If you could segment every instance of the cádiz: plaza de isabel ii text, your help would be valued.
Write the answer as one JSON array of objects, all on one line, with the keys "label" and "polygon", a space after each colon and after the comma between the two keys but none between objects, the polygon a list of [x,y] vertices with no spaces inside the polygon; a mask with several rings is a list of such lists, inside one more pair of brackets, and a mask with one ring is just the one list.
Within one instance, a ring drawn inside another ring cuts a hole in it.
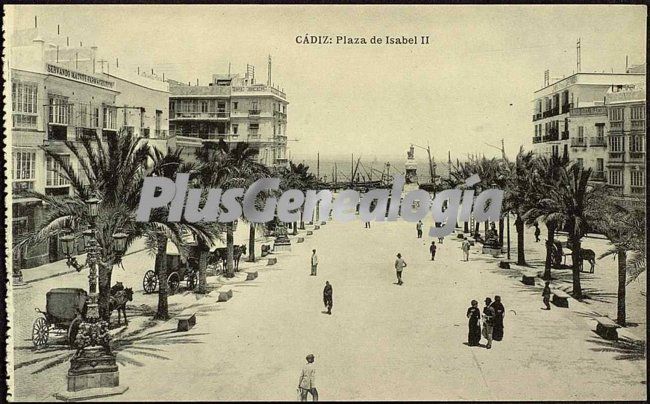
[{"label": "c\u00e1diz: plaza de isabel ii text", "polygon": [[369,44],[376,45],[428,45],[430,42],[429,36],[425,35],[402,36],[395,36],[389,35],[381,36],[375,35],[369,38],[364,37],[341,35],[336,36],[320,35],[314,35],[307,34],[297,36],[294,41],[298,44],[319,45],[365,45]]}]

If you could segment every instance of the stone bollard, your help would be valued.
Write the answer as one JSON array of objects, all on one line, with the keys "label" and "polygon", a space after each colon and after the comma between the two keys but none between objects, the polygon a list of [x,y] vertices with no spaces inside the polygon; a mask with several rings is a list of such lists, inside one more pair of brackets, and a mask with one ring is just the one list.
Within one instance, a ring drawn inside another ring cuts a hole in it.
[{"label": "stone bollard", "polygon": [[233,294],[232,289],[227,290],[229,291],[219,291],[218,303],[219,302],[225,302],[229,300],[233,297]]},{"label": "stone bollard", "polygon": [[303,243],[304,241],[304,237],[298,237],[297,239],[297,243]]},{"label": "stone bollard", "polygon": [[328,223],[326,221],[322,221],[321,224],[321,225],[325,225]]},{"label": "stone bollard", "polygon": [[258,272],[256,271],[253,271],[249,272],[245,272],[247,273],[247,277],[246,279],[247,281],[256,279],[258,276]]},{"label": "stone bollard", "polygon": [[315,225],[314,228],[314,230],[319,230],[320,228],[320,226],[319,225]]},{"label": "stone bollard", "polygon": [[309,230],[306,232],[306,235],[313,235],[313,231]]},{"label": "stone bollard", "polygon": [[273,257],[275,258],[268,258],[267,266],[268,265],[275,265],[277,262],[277,258]]},{"label": "stone bollard", "polygon": [[510,263],[506,261],[502,261],[499,263],[499,267],[502,269],[510,269]]}]

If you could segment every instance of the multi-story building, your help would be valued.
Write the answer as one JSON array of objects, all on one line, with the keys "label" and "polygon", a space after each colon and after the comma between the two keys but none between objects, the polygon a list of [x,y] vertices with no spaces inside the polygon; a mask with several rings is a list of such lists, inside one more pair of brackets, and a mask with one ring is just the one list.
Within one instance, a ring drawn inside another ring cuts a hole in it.
[{"label": "multi-story building", "polygon": [[[25,233],[33,231],[46,212],[39,199],[25,196],[24,190],[30,190],[49,195],[67,195],[72,192],[70,184],[62,174],[59,165],[46,154],[46,150],[62,155],[74,169],[79,169],[79,163],[66,146],[64,141],[78,141],[85,137],[97,135],[103,137],[116,136],[123,125],[130,122],[130,116],[117,113],[122,109],[130,112],[132,108],[140,113],[138,128],[147,127],[155,128],[152,135],[164,135],[166,114],[168,109],[168,94],[165,90],[167,84],[161,81],[155,85],[129,81],[114,74],[103,74],[95,68],[97,48],[64,46],[45,41],[36,29],[17,31],[9,42],[5,67],[11,84],[11,106],[8,133],[11,140],[12,228],[14,241]],[[21,250],[15,249],[13,264],[18,268],[37,266],[63,258],[58,238],[53,237],[47,243]]]},{"label": "multi-story building", "polygon": [[620,192],[622,197],[638,196],[645,196],[646,123],[645,119],[646,103],[645,82],[632,85],[610,89],[605,98],[608,119],[607,124],[607,159],[605,164],[607,172],[607,184]]},{"label": "multi-story building", "polygon": [[533,123],[534,128],[533,143],[533,150],[540,154],[562,156],[581,163],[593,171],[592,181],[607,181],[607,163],[611,157],[607,138],[609,122],[606,96],[609,92],[622,89],[629,85],[645,80],[645,72],[637,69],[633,72],[629,71],[621,74],[595,73],[578,73],[546,86],[535,92]]},{"label": "multi-story building", "polygon": [[187,158],[193,158],[194,151],[205,143],[223,140],[228,143],[246,142],[259,151],[259,161],[269,166],[285,165],[287,161],[286,153],[287,145],[287,107],[288,103],[285,93],[269,84],[256,84],[253,75],[249,70],[244,76],[215,74],[208,86],[194,86],[170,81],[170,130],[168,144],[172,147],[182,147]]}]

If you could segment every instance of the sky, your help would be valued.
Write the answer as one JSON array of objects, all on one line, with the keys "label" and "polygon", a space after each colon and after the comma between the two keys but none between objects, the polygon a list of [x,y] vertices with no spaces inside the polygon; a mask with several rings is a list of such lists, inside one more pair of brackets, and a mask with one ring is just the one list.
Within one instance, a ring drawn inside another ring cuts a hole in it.
[{"label": "sky", "polygon": [[[500,143],[503,138],[507,155],[513,156],[522,145],[530,150],[533,131],[531,119],[533,92],[542,87],[545,69],[549,69],[551,80],[573,74],[576,69],[576,40],[581,37],[582,72],[623,72],[627,54],[631,66],[646,61],[646,7],[638,6],[593,5],[589,6],[330,6],[120,5],[54,6],[7,6],[7,28],[32,28],[37,15],[39,28],[55,37],[60,24],[62,45],[68,35],[72,43],[99,46],[98,54],[112,64],[119,57],[120,69],[151,71],[185,82],[208,84],[213,73],[227,73],[230,62],[232,73],[244,73],[248,63],[256,66],[256,81],[266,83],[268,54],[273,57],[272,81],[286,92],[289,102],[287,135],[292,158],[313,158],[319,151],[321,158],[345,156],[380,157],[405,156],[411,143],[422,146],[429,144],[436,160],[446,160],[449,151],[454,159],[472,153],[498,156]],[[325,45],[296,43],[296,37],[305,35],[363,37],[368,41],[372,37],[429,35],[429,45]]]}]

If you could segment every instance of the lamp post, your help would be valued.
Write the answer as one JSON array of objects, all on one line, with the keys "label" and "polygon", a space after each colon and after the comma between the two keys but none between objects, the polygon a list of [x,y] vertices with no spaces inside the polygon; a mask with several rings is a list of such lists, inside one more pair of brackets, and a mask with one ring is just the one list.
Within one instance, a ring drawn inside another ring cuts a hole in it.
[{"label": "lamp post", "polygon": [[87,267],[89,271],[89,293],[86,300],[85,313],[81,313],[81,321],[73,344],[76,351],[71,359],[68,374],[67,392],[56,394],[57,398],[65,400],[120,394],[124,392],[129,388],[119,386],[119,374],[115,356],[111,351],[110,342],[109,324],[100,317],[97,291],[98,273],[102,268],[107,268],[120,262],[126,248],[127,234],[119,232],[112,235],[112,251],[104,251],[97,238],[95,222],[99,209],[100,199],[92,198],[85,202],[91,222],[90,227],[82,232],[86,261],[81,265],[74,256],[77,237],[72,232],[60,238],[68,267],[73,267],[79,272]]}]

